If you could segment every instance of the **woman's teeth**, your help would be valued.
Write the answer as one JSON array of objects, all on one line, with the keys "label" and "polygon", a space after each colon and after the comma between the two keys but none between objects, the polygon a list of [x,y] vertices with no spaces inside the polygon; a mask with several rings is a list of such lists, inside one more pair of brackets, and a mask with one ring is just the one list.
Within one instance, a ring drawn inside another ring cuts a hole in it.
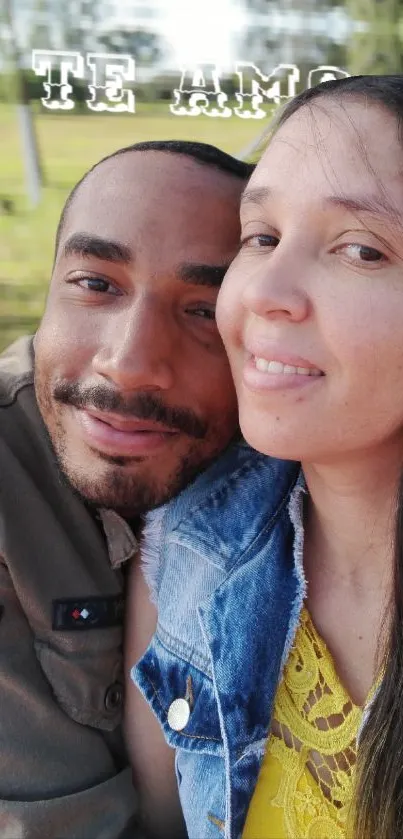
[{"label": "woman's teeth", "polygon": [[310,368],[298,367],[281,363],[277,361],[269,361],[265,359],[257,357],[254,357],[255,368],[261,372],[274,374],[293,375],[318,376],[322,375],[321,371],[315,368]]}]

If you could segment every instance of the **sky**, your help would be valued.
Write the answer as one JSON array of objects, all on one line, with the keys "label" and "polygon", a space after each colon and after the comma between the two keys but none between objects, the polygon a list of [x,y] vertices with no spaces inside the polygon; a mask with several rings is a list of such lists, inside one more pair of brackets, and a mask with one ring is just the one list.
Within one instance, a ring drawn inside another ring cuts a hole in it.
[{"label": "sky", "polygon": [[244,29],[246,20],[242,5],[238,0],[206,0],[190,3],[185,0],[165,0],[165,13],[166,17],[165,30],[166,36],[172,45],[176,59],[180,63],[212,62],[220,64],[224,69],[234,63],[234,59],[239,58],[233,54],[234,37]]},{"label": "sky", "polygon": [[[114,0],[121,22],[126,18],[136,19],[133,13],[136,6],[155,8],[160,11],[155,18],[172,50],[172,59],[176,66],[201,63],[215,63],[223,70],[233,70],[236,62],[254,61],[254,56],[242,54],[242,35],[251,23],[251,15],[247,8],[246,0]],[[332,35],[336,40],[344,40],[351,25],[342,8],[333,10],[330,14],[316,13],[308,16],[301,11],[297,11],[299,5],[286,0],[278,0],[273,4],[267,4],[267,14],[261,14],[256,22],[262,33],[278,33],[280,38],[287,32],[296,32],[307,27],[313,38],[319,34],[326,35],[331,27]]]},{"label": "sky", "polygon": [[151,13],[153,6],[158,14],[150,18],[164,35],[172,51],[173,59],[177,65],[182,64],[204,62],[219,63],[223,68],[232,66],[235,60],[234,49],[236,42],[236,35],[245,29],[246,19],[244,8],[244,0],[153,0],[114,0],[117,17],[124,25],[125,20],[136,20],[135,7],[141,7],[141,11],[148,7]]}]

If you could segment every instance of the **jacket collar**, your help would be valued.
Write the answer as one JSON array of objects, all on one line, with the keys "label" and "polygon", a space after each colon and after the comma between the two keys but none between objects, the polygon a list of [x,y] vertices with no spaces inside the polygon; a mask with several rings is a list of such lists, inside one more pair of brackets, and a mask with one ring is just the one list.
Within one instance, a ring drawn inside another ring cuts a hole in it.
[{"label": "jacket collar", "polygon": [[109,556],[112,568],[117,569],[135,555],[138,550],[138,543],[128,523],[119,515],[113,510],[103,508],[98,511],[106,538]]}]

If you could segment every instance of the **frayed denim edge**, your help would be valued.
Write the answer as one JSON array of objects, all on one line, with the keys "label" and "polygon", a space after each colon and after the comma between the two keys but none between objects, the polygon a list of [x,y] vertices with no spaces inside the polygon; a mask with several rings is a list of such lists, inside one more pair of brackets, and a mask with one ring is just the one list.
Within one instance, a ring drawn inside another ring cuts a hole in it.
[{"label": "frayed denim edge", "polygon": [[140,542],[140,558],[142,571],[150,592],[150,600],[156,606],[158,606],[158,599],[162,570],[162,547],[163,541],[162,537],[164,520],[167,509],[165,505],[154,510],[147,514]]},{"label": "frayed denim edge", "polygon": [[307,583],[304,572],[303,562],[304,533],[302,512],[303,496],[306,492],[304,482],[298,482],[292,493],[288,506],[289,515],[295,531],[293,556],[294,554],[294,575],[296,576],[298,585],[297,593],[292,606],[287,634],[281,663],[281,667],[279,679],[280,680],[292,646],[294,642],[299,623],[300,614],[307,594]]}]

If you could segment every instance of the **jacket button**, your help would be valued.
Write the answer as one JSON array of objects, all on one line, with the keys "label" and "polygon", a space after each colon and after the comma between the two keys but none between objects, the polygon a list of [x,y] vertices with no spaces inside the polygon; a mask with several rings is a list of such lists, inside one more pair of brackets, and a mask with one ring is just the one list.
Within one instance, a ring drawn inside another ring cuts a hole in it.
[{"label": "jacket button", "polygon": [[182,731],[186,726],[190,717],[190,707],[188,701],[180,697],[172,702],[168,710],[167,720],[171,729],[175,731]]},{"label": "jacket button", "polygon": [[123,686],[118,682],[114,682],[116,683],[111,684],[106,691],[104,701],[105,709],[109,712],[115,711],[121,708],[123,703]]}]

